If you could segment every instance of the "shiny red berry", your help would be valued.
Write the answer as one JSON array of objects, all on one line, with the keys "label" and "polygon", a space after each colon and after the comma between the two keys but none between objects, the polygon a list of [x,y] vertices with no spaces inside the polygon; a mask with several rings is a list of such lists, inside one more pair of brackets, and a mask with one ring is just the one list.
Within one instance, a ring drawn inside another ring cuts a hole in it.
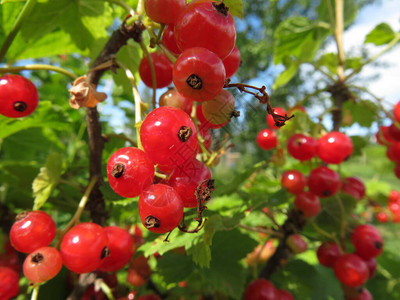
[{"label": "shiny red berry", "polygon": [[175,89],[170,89],[160,96],[159,103],[160,106],[169,106],[178,108],[190,115],[192,111],[193,101],[193,100],[182,95]]},{"label": "shiny red berry", "polygon": [[388,196],[388,200],[389,204],[391,202],[400,202],[400,192],[396,190],[391,190]]},{"label": "shiny red berry", "polygon": [[127,282],[135,286],[142,286],[147,282],[151,275],[151,269],[148,263],[148,258],[147,258],[142,255],[133,259],[130,264],[128,271],[127,278]]},{"label": "shiny red berry", "polygon": [[317,257],[320,264],[326,267],[333,267],[336,260],[341,254],[340,252],[340,248],[336,243],[330,242],[324,242],[318,247],[317,252]]},{"label": "shiny red berry", "polygon": [[274,285],[269,281],[265,279],[256,279],[248,285],[245,291],[245,295],[244,299],[247,300],[277,300],[278,298],[278,292]]},{"label": "shiny red berry", "polygon": [[316,155],[317,147],[317,141],[313,138],[304,134],[293,134],[289,139],[287,143],[287,149],[289,154],[294,158],[298,160],[303,161],[309,160],[315,156]]},{"label": "shiny red berry", "polygon": [[190,48],[181,53],[174,65],[173,70],[173,81],[178,92],[185,96],[197,101],[206,101],[210,100],[219,94],[223,89],[225,78],[225,69],[222,61],[216,54],[205,48],[199,47],[193,47],[195,48]]},{"label": "shiny red berry", "polygon": [[109,251],[107,247],[108,243],[107,235],[102,227],[94,223],[80,223],[68,231],[63,238],[61,243],[60,250],[64,264],[70,270],[76,273],[86,273],[94,271],[100,267],[103,258],[107,256]]},{"label": "shiny red berry", "polygon": [[348,158],[352,154],[353,150],[353,145],[352,141],[348,136],[343,133],[337,131],[333,131],[324,135],[320,137],[318,141],[317,152],[318,157],[324,162],[331,164],[339,164]]},{"label": "shiny red berry", "polygon": [[286,188],[289,193],[296,194],[304,190],[304,189],[307,184],[307,180],[306,178],[300,171],[296,170],[288,170],[283,173],[281,179],[281,183],[282,187]]},{"label": "shiny red berry", "polygon": [[356,227],[353,231],[351,238],[357,254],[364,259],[368,259],[376,257],[382,253],[383,249],[383,240],[381,235],[378,230],[373,226],[368,224],[364,224]]},{"label": "shiny red berry", "polygon": [[334,271],[336,276],[341,283],[347,286],[352,287],[356,287],[361,286],[368,280],[369,276],[369,271],[367,266],[363,259],[357,255],[353,254],[344,254],[336,259],[334,266]]},{"label": "shiny red berry", "polygon": [[170,24],[165,27],[162,37],[162,42],[167,49],[171,52],[176,55],[180,54],[182,52],[178,47],[176,43],[174,32],[174,26]]},{"label": "shiny red berry", "polygon": [[277,147],[278,141],[277,136],[275,131],[271,129],[262,129],[258,134],[256,140],[259,147],[264,150],[269,150],[273,149]]},{"label": "shiny red berry", "polygon": [[117,226],[108,226],[103,228],[106,234],[108,239],[108,247],[110,254],[102,260],[99,270],[106,272],[114,272],[124,267],[131,259],[135,251],[135,247],[133,238],[128,231]]},{"label": "shiny red berry", "polygon": [[21,212],[16,218],[16,222],[12,226],[10,233],[10,242],[17,251],[25,253],[29,253],[34,251],[39,248],[47,246],[51,243],[55,236],[56,232],[56,225],[50,215],[42,211]]},{"label": "shiny red berry", "polygon": [[167,233],[178,226],[183,216],[183,203],[179,195],[174,188],[164,184],[154,184],[144,190],[140,196],[138,205],[139,209],[139,214],[143,225],[149,230],[156,233]]},{"label": "shiny red berry", "polygon": [[178,18],[175,24],[175,36],[178,47],[182,50],[186,50],[195,47],[204,47],[218,55],[222,59],[228,56],[234,48],[236,39],[236,29],[233,17],[224,3],[218,3],[210,1],[194,1],[189,4]]},{"label": "shiny red berry", "polygon": [[321,166],[316,168],[311,171],[308,177],[308,183],[309,191],[320,197],[327,197],[332,196],[337,193],[339,189],[341,184],[340,177],[338,173],[329,168],[324,166]]},{"label": "shiny red berry", "polygon": [[237,46],[235,46],[232,51],[227,57],[223,59],[223,63],[225,68],[226,74],[226,78],[230,78],[231,77],[235,74],[239,67],[241,63],[241,59],[240,52]]},{"label": "shiny red berry", "polygon": [[153,181],[155,171],[153,162],[145,152],[137,148],[131,147],[124,147],[113,153],[109,159],[107,165],[107,175],[109,183],[113,190],[118,194],[124,197],[134,197],[139,196],[143,189],[149,186]]},{"label": "shiny red berry", "polygon": [[298,193],[297,192],[294,203],[294,207],[299,211],[300,211],[305,218],[310,218],[315,216],[319,213],[321,209],[321,205],[319,197],[314,194],[310,192],[303,191]]},{"label": "shiny red berry", "polygon": [[38,93],[34,84],[28,79],[24,77],[19,75],[10,74],[8,75],[4,75],[0,77],[0,114],[12,118],[16,118],[28,116],[34,112],[38,104],[39,98]]},{"label": "shiny red berry", "polygon": [[[266,121],[270,128],[273,129],[278,129],[281,127],[277,127],[275,124],[274,118],[269,114],[267,114],[266,117]],[[286,112],[283,108],[279,107],[274,107],[273,110],[274,114],[282,116],[285,116]]]},{"label": "shiny red berry", "polygon": [[387,223],[389,221],[389,217],[387,213],[383,211],[381,211],[377,213],[376,216],[377,221],[381,223]]},{"label": "shiny red berry", "polygon": [[142,124],[140,131],[140,136],[143,147],[145,151],[153,162],[158,165],[158,168],[163,171],[168,172],[194,159],[196,155],[198,147],[197,132],[195,125],[189,116],[183,111],[177,108],[164,106],[154,110],[147,115]]},{"label": "shiny red berry", "polygon": [[[172,81],[172,71],[173,65],[166,55],[160,52],[154,52],[150,54],[150,55],[154,68],[155,77],[156,83],[156,88],[162,88],[168,86]],[[141,78],[145,85],[151,88],[153,87],[153,82],[151,69],[149,61],[147,57],[143,57],[139,65],[139,73]]]},{"label": "shiny red berry", "polygon": [[56,249],[52,247],[42,247],[29,254],[26,258],[23,264],[23,270],[24,274],[30,282],[37,283],[41,283],[49,280],[56,276],[60,271],[62,267],[63,263],[62,258],[60,252]]},{"label": "shiny red berry", "polygon": [[344,193],[348,194],[352,196],[358,200],[360,200],[365,196],[366,188],[362,180],[356,177],[347,177],[342,181],[341,190]]},{"label": "shiny red berry", "polygon": [[396,141],[400,141],[400,127],[399,123],[393,123],[389,126],[388,131],[388,133],[391,139],[395,140]]},{"label": "shiny red berry", "polygon": [[277,289],[278,295],[278,296],[277,300],[279,299],[280,300],[294,300],[294,298],[290,292],[286,290],[280,289],[278,291]]},{"label": "shiny red berry", "polygon": [[186,0],[145,0],[144,5],[146,13],[152,20],[158,23],[169,24],[174,24],[177,20],[177,19],[180,14],[184,9],[186,5]]},{"label": "shiny red berry", "polygon": [[0,299],[2,299],[7,300],[16,296],[17,296],[20,288],[19,283],[19,277],[17,273],[18,272],[16,272],[10,268],[6,267],[0,267]]}]

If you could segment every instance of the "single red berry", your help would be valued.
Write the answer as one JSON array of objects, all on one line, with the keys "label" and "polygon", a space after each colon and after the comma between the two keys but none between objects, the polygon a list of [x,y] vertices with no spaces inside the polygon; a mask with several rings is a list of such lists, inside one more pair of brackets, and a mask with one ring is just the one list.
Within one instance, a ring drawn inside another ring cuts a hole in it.
[{"label": "single red berry", "polygon": [[400,163],[400,142],[397,141],[391,144],[387,147],[387,152],[386,152],[388,159],[397,163]]},{"label": "single red berry", "polygon": [[355,177],[347,177],[342,181],[341,190],[344,193],[348,194],[352,196],[358,200],[360,200],[365,196],[366,188],[364,184],[359,178]]},{"label": "single red berry", "polygon": [[100,267],[99,270],[106,272],[114,272],[124,267],[131,259],[134,253],[135,249],[134,241],[132,237],[129,232],[119,227],[115,226],[108,226],[104,228],[104,230],[108,239],[108,248],[110,252],[110,255],[104,258]]},{"label": "single red berry", "polygon": [[179,54],[182,52],[178,47],[176,43],[174,32],[174,26],[171,24],[170,24],[165,27],[162,37],[162,42],[167,49],[174,54],[178,55]]},{"label": "single red berry", "polygon": [[107,176],[112,189],[118,194],[124,197],[136,197],[147,187],[153,182],[154,174],[154,167],[153,163],[146,153],[138,148],[130,147],[124,147],[113,153],[109,159],[107,165]]},{"label": "single red berry", "polygon": [[63,261],[66,267],[70,270],[76,273],[86,273],[91,272],[99,268],[103,260],[108,254],[108,238],[103,228],[95,223],[80,223],[69,230],[63,238],[60,248]]},{"label": "single red berry", "polygon": [[202,110],[202,114],[205,118],[206,122],[216,126],[221,126],[225,124],[233,117],[234,113],[235,103],[235,99],[231,93],[226,90],[222,90],[219,94],[209,101],[203,102],[201,106]]},{"label": "single red berry", "polygon": [[24,77],[19,75],[10,74],[8,75],[4,75],[0,77],[0,114],[10,118],[16,118],[28,116],[34,112],[38,104],[39,98],[37,90],[34,84],[28,79]]},{"label": "single red berry", "polygon": [[63,263],[62,258],[60,252],[56,249],[52,247],[43,247],[36,250],[27,256],[24,262],[23,267],[23,271],[28,280],[34,283],[41,283],[49,280],[56,276],[60,271],[62,267]]},{"label": "single red berry", "polygon": [[148,263],[148,258],[147,258],[142,255],[141,255],[131,261],[128,271],[127,278],[127,282],[135,286],[142,286],[147,282],[151,275],[151,269]]},{"label": "single red berry", "polygon": [[369,279],[371,279],[374,275],[376,271],[377,266],[377,262],[375,258],[372,258],[368,259],[364,259],[364,260],[367,265],[369,272]]},{"label": "single red berry", "polygon": [[241,59],[240,52],[237,46],[235,46],[232,51],[227,57],[223,59],[223,63],[226,71],[226,78],[230,78],[231,77],[235,74],[239,67],[241,63]]},{"label": "single red berry", "polygon": [[308,177],[308,183],[309,191],[320,197],[327,197],[332,196],[337,193],[341,185],[340,178],[339,174],[329,168],[324,166],[321,166],[316,168],[311,171]]},{"label": "single red berry", "polygon": [[51,243],[55,236],[56,232],[56,225],[50,215],[42,211],[21,212],[16,218],[16,222],[12,226],[10,232],[10,242],[17,251],[25,253],[29,253],[34,251],[39,248],[47,246]]},{"label": "single red berry", "polygon": [[7,241],[4,246],[4,252],[1,252],[2,249],[0,247],[0,267],[7,267],[12,269],[18,273],[20,272],[20,266],[19,257],[17,252],[11,245],[9,241]]},{"label": "single red berry", "polygon": [[[270,128],[273,129],[278,129],[281,127],[277,127],[275,124],[275,122],[273,116],[269,114],[267,114],[266,117],[266,121]],[[273,113],[276,115],[285,116],[286,112],[283,108],[279,107],[274,107],[273,109]]]},{"label": "single red berry", "polygon": [[367,289],[363,288],[362,288],[361,292],[358,295],[354,296],[346,296],[345,300],[373,300],[373,298],[371,294]]},{"label": "single red berry", "polygon": [[330,242],[324,242],[318,247],[317,252],[317,258],[321,265],[328,267],[333,267],[336,260],[341,254],[340,253],[340,248],[336,243]]},{"label": "single red berry", "polygon": [[398,101],[395,105],[393,109],[393,115],[397,122],[400,122],[400,101]]},{"label": "single red berry", "polygon": [[233,17],[224,3],[218,3],[210,1],[194,1],[189,3],[178,19],[175,24],[175,36],[178,47],[182,50],[186,50],[195,47],[204,47],[218,55],[222,59],[228,56],[234,48],[236,39],[236,29]]},{"label": "single red berry", "polygon": [[146,13],[152,20],[158,23],[169,24],[174,24],[177,20],[180,14],[184,9],[186,5],[186,0],[145,0],[144,5]]},{"label": "single red berry", "polygon": [[280,289],[278,291],[277,289],[278,295],[278,296],[277,300],[279,299],[280,300],[294,300],[294,298],[290,292],[286,290]]},{"label": "single red berry", "polygon": [[297,193],[295,198],[294,205],[296,209],[300,211],[305,218],[310,218],[315,216],[320,212],[321,208],[321,204],[318,196],[310,192],[309,192],[304,191]]},{"label": "single red berry", "polygon": [[353,231],[351,238],[357,254],[364,259],[368,259],[376,257],[382,253],[383,249],[383,240],[380,233],[374,226],[368,224],[364,224],[356,227]]},{"label": "single red berry", "polygon": [[300,171],[296,170],[288,170],[283,173],[281,179],[281,185],[288,190],[289,193],[296,194],[302,191],[304,191],[304,189],[307,184],[307,180],[306,178]]},{"label": "single red berry", "polygon": [[334,266],[334,271],[336,276],[341,283],[347,286],[354,287],[362,286],[369,278],[368,268],[364,260],[357,255],[353,254],[344,254],[336,259]]},{"label": "single red berry", "polygon": [[210,100],[219,94],[223,89],[225,78],[225,69],[222,61],[216,54],[205,48],[197,47],[190,48],[181,53],[174,65],[173,70],[173,81],[178,92],[185,96],[197,101],[206,101]]},{"label": "single red berry", "polygon": [[278,141],[277,136],[275,131],[271,129],[262,129],[258,134],[256,140],[259,147],[264,150],[270,150],[277,147]]},{"label": "single red berry", "polygon": [[400,192],[396,190],[391,190],[388,196],[388,200],[389,204],[391,202],[400,202]]},{"label": "single red berry", "polygon": [[191,115],[193,103],[193,100],[182,95],[175,89],[170,89],[160,96],[159,103],[160,106],[169,106],[178,108],[182,110],[188,114],[189,115]]},{"label": "single red berry", "polygon": [[289,248],[292,252],[294,254],[299,254],[305,252],[307,249],[307,244],[306,242],[300,234],[292,234],[287,238],[286,243]]},{"label": "single red berry", "polygon": [[199,126],[200,128],[207,129],[216,129],[220,128],[224,126],[228,123],[229,120],[221,124],[213,124],[207,121],[203,114],[202,105],[203,104],[199,104],[196,108],[196,116],[198,120],[201,124]]},{"label": "single red berry", "polygon": [[193,160],[182,167],[175,169],[170,178],[168,184],[174,188],[179,195],[183,202],[184,207],[197,207],[197,200],[195,194],[196,190],[201,183],[205,180],[211,178],[211,174],[208,168],[202,163],[197,160]]},{"label": "single red berry", "polygon": [[[160,52],[154,52],[150,54],[150,55],[154,68],[156,83],[156,88],[162,88],[168,86],[172,81],[172,71],[173,65],[166,55]],[[143,57],[139,65],[139,73],[141,78],[145,85],[151,88],[153,87],[153,82],[151,69],[149,61],[147,57]]]},{"label": "single red berry", "polygon": [[382,145],[389,145],[392,143],[396,142],[390,135],[389,130],[389,126],[381,126],[376,134],[376,138],[378,143]]},{"label": "single red berry", "polygon": [[399,128],[395,125],[399,123],[393,123],[389,126],[388,131],[388,133],[391,139],[396,141],[400,141],[400,128]]},{"label": "single red berry", "polygon": [[163,171],[168,172],[194,159],[196,155],[198,147],[197,131],[193,122],[189,116],[183,111],[176,108],[163,106],[154,110],[147,115],[142,124],[140,131],[140,136],[143,147],[145,151],[155,164],[158,164],[158,168]]},{"label": "single red berry", "polygon": [[278,298],[278,292],[273,284],[269,281],[265,279],[256,279],[248,285],[245,291],[245,300],[277,300]]},{"label": "single red berry", "polygon": [[334,164],[338,164],[342,162],[348,158],[352,154],[353,150],[353,145],[352,141],[348,136],[343,133],[336,131],[328,133],[319,138],[318,143],[317,150],[317,154],[319,158],[323,161],[327,163]]},{"label": "single red berry", "polygon": [[317,147],[317,141],[313,138],[309,136],[302,134],[293,134],[289,139],[287,143],[287,149],[289,154],[294,158],[298,160],[303,161],[309,160],[315,156],[316,155]]},{"label": "single red berry", "polygon": [[383,211],[381,211],[377,213],[376,216],[377,221],[381,223],[387,223],[389,221],[389,217],[387,213]]},{"label": "single red berry", "polygon": [[139,214],[143,225],[149,230],[156,233],[167,233],[178,226],[183,216],[183,203],[179,195],[174,188],[164,184],[154,184],[144,190],[140,196],[138,205],[139,209]]},{"label": "single red berry", "polygon": [[398,202],[389,202],[388,207],[390,211],[394,214],[400,214],[400,203]]},{"label": "single red berry", "polygon": [[16,272],[10,268],[6,267],[0,267],[0,299],[1,299],[7,300],[14,297],[18,295],[19,289],[20,288],[19,283],[19,277],[17,273],[18,272]]}]

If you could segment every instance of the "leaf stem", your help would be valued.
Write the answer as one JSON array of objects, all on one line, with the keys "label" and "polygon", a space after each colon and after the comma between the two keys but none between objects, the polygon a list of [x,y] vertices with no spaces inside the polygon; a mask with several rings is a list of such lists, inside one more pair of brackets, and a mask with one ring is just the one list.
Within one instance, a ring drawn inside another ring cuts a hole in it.
[{"label": "leaf stem", "polygon": [[30,14],[37,2],[37,0],[27,0],[25,4],[17,18],[11,30],[5,40],[0,50],[0,62],[3,61],[5,55],[11,45],[19,30],[25,18]]},{"label": "leaf stem", "polygon": [[0,73],[17,72],[19,72],[25,70],[44,70],[53,71],[67,76],[73,80],[74,80],[78,77],[75,74],[63,68],[51,65],[43,64],[28,64],[30,65],[20,66],[15,66],[0,68]]}]

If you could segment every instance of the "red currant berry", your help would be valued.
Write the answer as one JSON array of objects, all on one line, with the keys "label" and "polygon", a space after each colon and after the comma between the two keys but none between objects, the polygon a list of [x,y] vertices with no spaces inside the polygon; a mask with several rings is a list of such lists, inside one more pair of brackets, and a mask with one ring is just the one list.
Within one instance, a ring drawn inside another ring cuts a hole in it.
[{"label": "red currant berry", "polygon": [[76,273],[86,273],[91,272],[99,268],[102,262],[102,259],[107,256],[109,251],[107,247],[108,243],[107,235],[102,227],[94,223],[80,223],[68,231],[63,238],[60,249],[64,264],[70,270]]},{"label": "red currant berry", "polygon": [[131,259],[134,253],[135,248],[134,241],[132,237],[129,232],[119,227],[115,226],[108,226],[104,228],[104,230],[108,239],[108,248],[110,252],[110,255],[104,258],[100,267],[99,270],[106,272],[114,272],[124,267]]},{"label": "red currant berry", "polygon": [[205,102],[201,106],[202,110],[202,114],[208,123],[217,126],[221,126],[227,123],[231,118],[234,115],[235,99],[232,94],[228,91],[222,90],[217,96],[210,100]]},{"label": "red currant berry", "polygon": [[400,123],[400,101],[398,101],[394,107],[393,112],[394,117],[398,123],[399,121]]},{"label": "red currant berry", "polygon": [[381,211],[377,213],[376,216],[377,221],[381,223],[387,223],[389,221],[389,217],[387,213],[382,211]]},{"label": "red currant berry", "polygon": [[315,156],[316,155],[317,147],[317,141],[313,138],[309,136],[302,134],[293,134],[289,139],[287,143],[287,149],[289,154],[294,158],[298,160],[303,161],[309,160]]},{"label": "red currant berry", "polygon": [[208,1],[195,1],[190,3],[179,17],[175,25],[175,36],[178,47],[182,50],[186,50],[195,47],[204,47],[218,55],[222,59],[228,56],[234,48],[236,39],[236,29],[234,20],[225,4]]},{"label": "red currant berry", "polygon": [[264,150],[270,150],[277,147],[278,141],[277,136],[274,130],[270,129],[262,129],[258,134],[256,140],[259,147]]},{"label": "red currant berry", "polygon": [[178,47],[176,43],[174,32],[174,26],[172,25],[167,25],[164,30],[162,37],[162,42],[167,49],[174,54],[178,55],[179,54],[182,52]]},{"label": "red currant berry", "polygon": [[365,196],[366,188],[364,184],[359,178],[355,177],[346,177],[342,182],[341,191],[352,196],[358,200],[360,200]]},{"label": "red currant berry", "polygon": [[16,272],[10,268],[6,267],[0,267],[0,299],[8,300],[9,299],[14,297],[18,295],[19,289],[20,288],[19,283],[19,277],[17,273],[18,272]]},{"label": "red currant berry", "polygon": [[5,251],[1,253],[1,247],[0,250],[0,267],[7,267],[12,269],[18,273],[20,272],[20,265],[18,253],[14,249],[9,242],[6,242],[4,246]]},{"label": "red currant berry", "polygon": [[227,120],[225,123],[219,124],[213,124],[207,121],[203,114],[202,108],[202,104],[198,104],[196,108],[196,116],[198,120],[201,124],[200,123],[200,128],[207,129],[216,129],[220,128],[224,126],[229,122]]},{"label": "red currant berry", "polygon": [[16,216],[16,222],[12,226],[10,233],[10,242],[17,251],[25,253],[29,253],[34,251],[39,248],[47,246],[51,243],[55,236],[56,232],[56,225],[50,215],[42,211],[31,211],[29,212],[24,212]]},{"label": "red currant berry", "polygon": [[62,258],[60,253],[57,249],[50,247],[43,247],[36,250],[27,256],[24,262],[23,266],[23,270],[24,274],[31,282],[35,283],[41,283],[49,280],[56,276],[60,271],[63,265]]},{"label": "red currant berry", "polygon": [[215,54],[205,48],[197,47],[193,48],[190,48],[181,53],[174,65],[173,70],[173,81],[178,92],[185,96],[197,101],[206,101],[210,100],[219,94],[223,89],[225,78],[225,69],[222,60]]},{"label": "red currant berry", "polygon": [[163,171],[168,172],[194,159],[196,155],[198,147],[197,131],[193,122],[186,113],[179,109],[165,106],[166,107],[160,107],[154,110],[147,115],[142,124],[140,131],[140,136],[144,150],[156,165],[158,163],[158,168]]},{"label": "red currant berry", "polygon": [[400,192],[396,190],[391,190],[388,196],[388,200],[389,204],[391,202],[400,202]]},{"label": "red currant berry", "polygon": [[159,102],[160,106],[166,106],[175,107],[180,109],[187,113],[189,115],[190,115],[192,111],[193,101],[189,98],[186,97],[182,95],[175,89],[170,89],[162,95],[160,97]]},{"label": "red currant berry", "polygon": [[374,275],[376,271],[377,266],[377,262],[375,258],[372,258],[368,259],[364,259],[364,261],[367,265],[369,272],[369,279],[371,279]]},{"label": "red currant berry", "polygon": [[140,196],[138,205],[139,209],[139,214],[143,225],[149,230],[153,232],[162,234],[170,231],[178,226],[183,216],[183,203],[179,195],[174,188],[164,184],[154,184],[144,190]]},{"label": "red currant berry", "polygon": [[300,211],[305,218],[310,218],[315,216],[320,212],[321,208],[319,197],[312,193],[304,191],[297,193],[295,198],[294,205],[296,209]]},{"label": "red currant berry", "polygon": [[308,177],[308,183],[309,191],[315,194],[320,197],[327,197],[332,196],[336,194],[340,187],[341,183],[339,174],[329,168],[324,166],[320,166],[311,171]]},{"label": "red currant berry", "polygon": [[283,300],[294,300],[294,298],[290,292],[286,290],[280,289],[276,291],[278,292],[278,298],[276,299]]},{"label": "red currant berry", "polygon": [[278,292],[273,284],[269,281],[265,279],[256,279],[248,285],[245,291],[245,300],[274,300],[278,299]]},{"label": "red currant berry", "polygon": [[118,194],[124,197],[134,197],[139,196],[143,189],[149,186],[153,182],[154,174],[154,167],[153,163],[146,153],[138,148],[130,147],[124,147],[113,153],[109,159],[107,165],[107,176],[112,189]]},{"label": "red currant berry", "polygon": [[177,19],[180,14],[184,9],[186,5],[186,0],[145,0],[144,3],[146,14],[154,21],[158,23],[169,24],[174,24],[177,20]]},{"label": "red currant berry", "polygon": [[317,250],[317,257],[320,264],[326,267],[333,267],[336,260],[340,255],[340,251],[341,251],[340,247],[335,243],[331,242],[325,242],[321,244]]},{"label": "red currant berry", "polygon": [[395,142],[391,144],[387,147],[387,154],[386,152],[388,159],[397,163],[400,163],[400,142],[396,142],[398,141]]},{"label": "red currant berry", "polygon": [[8,75],[4,75],[0,77],[0,114],[1,114],[7,117],[14,118],[24,117],[29,115],[34,112],[38,104],[39,99],[37,90],[33,83],[28,79],[24,77],[19,75],[10,74]]},{"label": "red currant berry", "polygon": [[127,276],[127,282],[135,286],[142,286],[147,282],[151,275],[151,269],[148,263],[148,259],[142,255],[131,261]]},{"label": "red currant berry", "polygon": [[[167,56],[162,53],[158,52],[154,52],[150,54],[150,55],[154,68],[156,83],[156,88],[162,88],[168,86],[172,81],[172,68],[173,66],[171,62],[167,57]],[[145,85],[152,88],[153,86],[152,74],[150,64],[147,57],[143,57],[140,63],[139,68],[139,73],[141,78]]]},{"label": "red currant berry", "polygon": [[389,133],[389,126],[381,126],[379,130],[376,135],[377,142],[382,145],[389,145],[392,143],[396,142],[397,141],[392,138],[391,137]]},{"label": "red currant berry", "polygon": [[389,133],[390,138],[396,141],[400,141],[400,128],[399,128],[395,125],[399,123],[393,123],[389,126],[388,131],[388,135]]},{"label": "red currant berry", "polygon": [[195,194],[196,190],[201,183],[205,180],[211,178],[211,174],[208,168],[202,163],[197,160],[193,160],[181,168],[175,169],[168,182],[168,184],[174,188],[179,195],[183,202],[184,207],[197,207],[197,200]]},{"label": "red currant berry", "polygon": [[356,227],[353,231],[351,238],[357,254],[364,259],[368,259],[376,257],[382,253],[383,249],[383,240],[378,230],[374,226],[367,224],[363,224],[365,225],[360,225]]},{"label": "red currant berry", "polygon": [[334,164],[338,164],[342,162],[348,158],[352,154],[353,150],[353,145],[352,141],[348,136],[340,132],[334,131],[329,133],[328,133],[319,138],[318,143],[317,150],[317,154],[319,158],[323,161],[327,163]]},{"label": "red currant berry", "polygon": [[[266,119],[267,124],[268,124],[271,129],[279,129],[280,127],[275,126],[275,122],[273,116],[269,114],[267,114]],[[273,113],[276,115],[285,116],[286,112],[283,108],[279,107],[274,107],[273,109]]]},{"label": "red currant berry", "polygon": [[292,234],[287,238],[286,243],[289,248],[292,252],[294,254],[299,254],[305,252],[307,249],[307,244],[306,242],[300,234]]},{"label": "red currant berry", "polygon": [[345,300],[373,300],[373,298],[371,294],[367,289],[363,288],[360,293],[356,296],[346,296]]},{"label": "red currant berry", "polygon": [[334,271],[336,276],[341,283],[347,286],[354,287],[362,286],[369,278],[368,268],[365,262],[358,256],[354,254],[344,254],[336,259],[334,266]]},{"label": "red currant berry", "polygon": [[287,189],[289,193],[296,194],[304,190],[305,186],[307,185],[307,181],[306,178],[300,171],[296,170],[287,170],[289,171],[285,171],[282,175],[281,182],[282,187],[286,188]]},{"label": "red currant berry", "polygon": [[223,59],[223,63],[225,68],[226,74],[226,78],[230,78],[231,77],[235,74],[239,67],[241,63],[241,59],[240,52],[237,46],[235,46],[232,51],[227,57]]}]

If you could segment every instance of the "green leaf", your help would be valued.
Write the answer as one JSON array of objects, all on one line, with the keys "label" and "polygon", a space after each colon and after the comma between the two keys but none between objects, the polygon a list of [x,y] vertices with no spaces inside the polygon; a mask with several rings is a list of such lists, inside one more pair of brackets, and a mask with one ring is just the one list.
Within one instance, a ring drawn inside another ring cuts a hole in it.
[{"label": "green leaf", "polygon": [[63,158],[61,154],[57,153],[51,153],[47,158],[45,166],[40,169],[40,173],[38,175],[34,180],[32,185],[33,191],[33,195],[35,198],[34,203],[33,210],[38,210],[47,200],[50,196],[52,191],[57,184],[59,180],[62,173]]},{"label": "green leaf", "polygon": [[[327,23],[331,23],[331,18],[332,16],[335,20],[335,0],[321,0],[319,5],[317,9],[318,15],[318,19]],[[346,27],[353,23],[357,15],[359,9],[357,3],[354,1],[344,1],[344,6],[343,10],[344,16],[344,26]]]},{"label": "green leaf", "polygon": [[291,61],[290,65],[285,67],[287,68],[281,73],[277,76],[273,85],[273,89],[277,89],[282,86],[289,82],[296,74],[298,71],[299,67],[299,63],[295,61]]},{"label": "green leaf", "polygon": [[326,53],[320,57],[316,63],[316,66],[319,67],[325,67],[331,72],[329,73],[335,74],[337,71],[338,61],[337,54],[333,53]]},{"label": "green leaf", "polygon": [[233,16],[241,18],[243,17],[243,4],[242,0],[225,0],[224,3],[228,8],[229,6],[229,11],[231,14]]},{"label": "green leaf", "polygon": [[210,268],[211,254],[210,246],[205,243],[204,241],[201,241],[197,243],[194,246],[187,250],[188,254],[192,255],[193,261],[198,265],[201,267],[206,268]]},{"label": "green leaf", "polygon": [[388,43],[395,37],[395,33],[391,27],[386,23],[380,23],[366,36],[365,43],[372,43],[376,45],[383,45]]},{"label": "green leaf", "polygon": [[171,252],[168,252],[159,259],[157,263],[157,271],[163,278],[166,283],[174,283],[182,281],[189,277],[193,270],[193,262],[189,256],[175,253]]},{"label": "green leaf", "polygon": [[349,126],[357,122],[360,126],[366,127],[370,127],[375,120],[378,113],[378,109],[377,105],[373,102],[368,100],[363,100],[355,102],[356,101],[349,100],[344,103],[343,106],[344,115],[346,120],[346,114],[350,119],[352,121],[345,124]]}]

